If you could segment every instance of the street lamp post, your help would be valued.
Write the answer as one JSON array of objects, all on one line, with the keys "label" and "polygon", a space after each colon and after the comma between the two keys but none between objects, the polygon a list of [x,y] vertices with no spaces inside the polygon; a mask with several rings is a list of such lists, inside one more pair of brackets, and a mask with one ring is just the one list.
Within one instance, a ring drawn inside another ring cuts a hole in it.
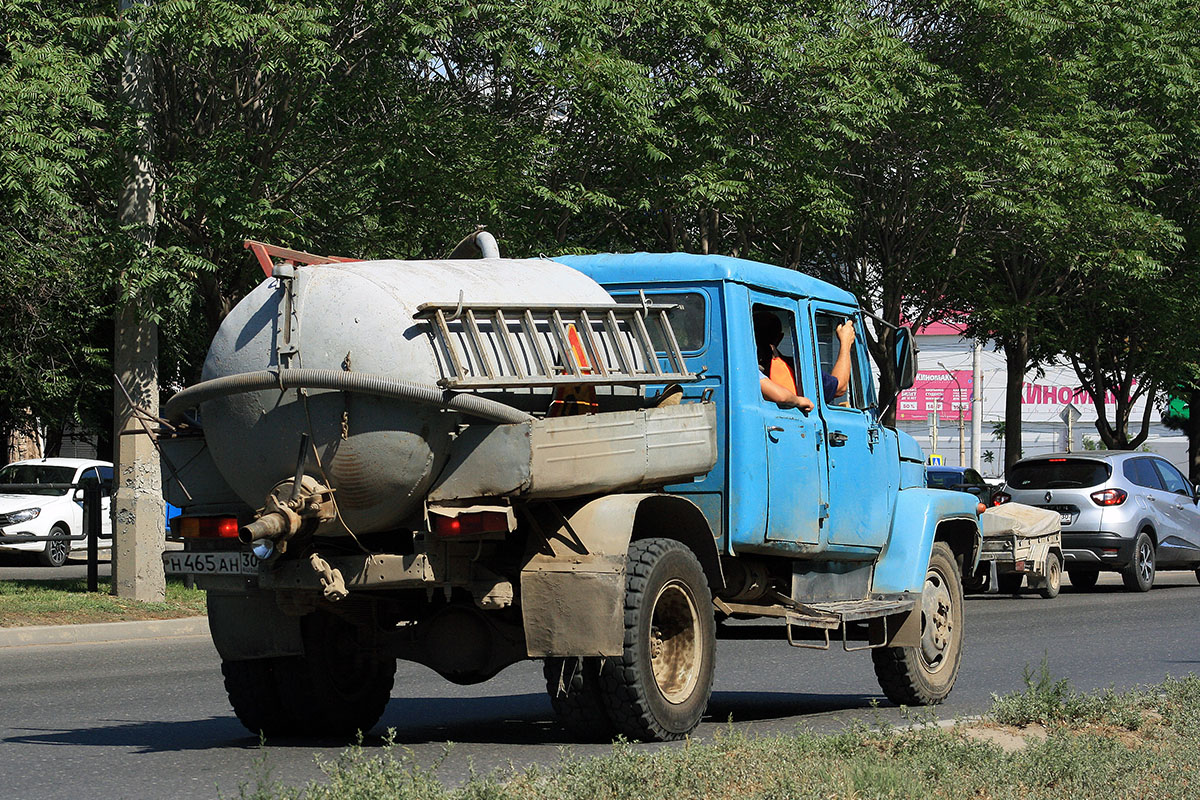
[{"label": "street lamp post", "polygon": [[956,393],[955,404],[958,410],[958,435],[959,457],[959,467],[966,466],[965,459],[965,435],[961,386],[958,379],[955,374],[948,369],[940,360],[938,364],[954,382],[956,389]]}]

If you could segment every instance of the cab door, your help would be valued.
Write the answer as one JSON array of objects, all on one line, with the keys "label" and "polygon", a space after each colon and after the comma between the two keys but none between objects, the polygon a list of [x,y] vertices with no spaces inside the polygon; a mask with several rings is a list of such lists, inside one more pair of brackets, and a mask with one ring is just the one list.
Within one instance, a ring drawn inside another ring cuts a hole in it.
[{"label": "cab door", "polygon": [[[824,492],[823,424],[817,411],[803,412],[796,408],[784,407],[765,399],[758,390],[757,400],[762,423],[762,434],[767,456],[767,518],[765,534],[766,542],[790,542],[816,545],[820,542],[822,520],[827,514]],[[816,392],[811,343],[797,337],[797,301],[760,293],[751,293],[753,316],[772,315],[778,319],[783,335],[776,348],[792,370],[797,394],[813,398]]]},{"label": "cab door", "polygon": [[892,503],[897,491],[899,477],[894,454],[886,452],[866,350],[861,319],[854,310],[813,302],[811,320],[823,383],[833,372],[841,351],[836,328],[848,319],[855,325],[856,337],[848,355],[850,362],[850,379],[845,392],[839,396],[828,396],[825,391],[820,392],[818,407],[825,422],[825,440],[828,466],[829,544],[881,548],[889,535]]}]

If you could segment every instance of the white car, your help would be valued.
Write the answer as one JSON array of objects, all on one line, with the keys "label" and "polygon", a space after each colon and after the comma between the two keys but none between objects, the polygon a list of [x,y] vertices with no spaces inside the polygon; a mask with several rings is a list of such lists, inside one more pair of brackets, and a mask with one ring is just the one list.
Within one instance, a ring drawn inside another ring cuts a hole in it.
[{"label": "white car", "polygon": [[[13,540],[22,536],[41,537],[52,535],[78,536],[83,533],[82,489],[31,489],[18,493],[0,492],[0,552],[36,552],[42,565],[56,567],[64,565],[72,549],[86,549],[87,539],[22,542]],[[110,501],[114,469],[111,462],[70,458],[46,458],[11,463],[0,469],[0,485],[17,484],[75,484],[97,482],[101,485],[101,537],[111,537]]]}]

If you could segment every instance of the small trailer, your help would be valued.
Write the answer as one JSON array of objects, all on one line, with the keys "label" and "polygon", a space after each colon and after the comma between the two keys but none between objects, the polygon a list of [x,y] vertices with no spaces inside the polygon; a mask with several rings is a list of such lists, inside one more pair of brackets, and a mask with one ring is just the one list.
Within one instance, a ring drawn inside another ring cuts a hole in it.
[{"label": "small trailer", "polygon": [[1053,599],[1060,592],[1063,561],[1059,515],[1055,512],[1017,503],[1009,503],[987,509],[981,516],[983,539],[980,561],[974,573],[964,580],[964,589],[969,592],[996,592],[1004,594],[1016,594],[1027,576],[1030,588],[1036,588],[1044,598]]}]

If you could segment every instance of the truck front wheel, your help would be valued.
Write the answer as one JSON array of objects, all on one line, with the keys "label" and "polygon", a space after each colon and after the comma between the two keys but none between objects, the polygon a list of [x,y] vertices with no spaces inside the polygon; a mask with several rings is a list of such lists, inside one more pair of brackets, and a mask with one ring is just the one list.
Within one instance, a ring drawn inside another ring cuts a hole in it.
[{"label": "truck front wheel", "polygon": [[608,714],[617,731],[631,739],[646,741],[664,741],[684,738],[698,726],[711,694],[715,660],[715,622],[708,582],[699,561],[689,548],[673,539],[653,538],[633,542],[628,551],[624,616],[624,655],[606,660],[600,675],[600,690]]},{"label": "truck front wheel", "polygon": [[223,662],[222,670],[231,704],[240,721],[252,732],[272,736],[351,738],[359,731],[366,733],[379,720],[390,697],[396,665],[395,660],[379,654],[360,641],[354,626],[331,614],[317,611],[301,620],[305,655]]},{"label": "truck front wheel", "polygon": [[921,642],[919,646],[881,648],[871,651],[878,681],[888,699],[899,705],[930,705],[939,703],[947,697],[955,682],[960,662],[963,638],[963,595],[959,570],[953,553],[945,542],[935,542],[931,553],[922,597]]}]

